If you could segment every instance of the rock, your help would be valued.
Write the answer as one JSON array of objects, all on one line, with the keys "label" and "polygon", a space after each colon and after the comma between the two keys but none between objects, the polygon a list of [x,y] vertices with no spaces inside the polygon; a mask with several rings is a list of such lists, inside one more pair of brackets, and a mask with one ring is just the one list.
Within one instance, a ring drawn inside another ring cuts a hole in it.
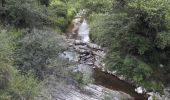
[{"label": "rock", "polygon": [[112,73],[114,76],[117,72],[118,71],[112,71]]},{"label": "rock", "polygon": [[162,68],[165,66],[162,64],[159,65],[161,69]]},{"label": "rock", "polygon": [[[147,93],[149,96],[148,100],[166,100],[170,100],[170,96],[169,98],[170,95],[168,95],[165,93],[164,92],[165,95],[160,95],[160,93],[156,92],[157,93],[153,92],[149,92]],[[155,99],[153,99],[153,98],[154,98]]]},{"label": "rock", "polygon": [[[66,79],[60,79],[53,77],[55,76],[51,76],[46,80],[44,80],[43,89],[41,93],[38,97],[35,98],[35,100],[48,100],[50,97],[50,100],[104,100],[106,97],[111,99],[108,100],[133,100],[133,98],[129,95],[125,93],[117,91],[114,91],[101,86],[93,85],[95,84],[89,84],[82,87],[84,88],[80,89],[78,88],[72,84],[68,84],[65,80]],[[62,80],[64,81],[61,81]]]},{"label": "rock", "polygon": [[59,57],[67,59],[70,61],[73,61],[78,62],[79,58],[79,54],[78,54],[75,52],[67,51],[65,51],[59,55]]},{"label": "rock", "polygon": [[88,50],[79,49],[75,51],[79,52],[77,53],[84,54],[90,54],[91,52],[92,51]]},{"label": "rock", "polygon": [[102,68],[102,71],[105,72],[105,70],[106,69]]},{"label": "rock", "polygon": [[94,66],[96,66],[98,68],[103,68],[103,67],[100,62],[96,61],[94,62]]},{"label": "rock", "polygon": [[168,87],[163,90],[165,95],[165,96],[170,98],[170,87]]},{"label": "rock", "polygon": [[95,44],[89,43],[88,42],[87,46],[92,49],[99,50],[103,51],[103,49],[101,49],[101,47]]},{"label": "rock", "polygon": [[143,94],[143,88],[141,87],[139,87],[135,89],[136,92],[140,94]]},{"label": "rock", "polygon": [[82,40],[75,40],[74,43],[74,45],[86,45],[86,43],[81,41]]},{"label": "rock", "polygon": [[85,50],[89,50],[89,48],[85,45],[77,45],[79,46],[74,46],[74,49],[77,50],[81,50],[81,49]]},{"label": "rock", "polygon": [[105,55],[103,52],[98,51],[96,52],[97,51],[92,51],[93,55],[100,57],[102,59],[104,59]]},{"label": "rock", "polygon": [[[104,73],[109,72],[107,73],[112,73],[111,71],[107,70],[105,70],[105,64],[102,62],[106,55],[103,49],[99,46],[95,44],[88,42],[90,41],[89,36],[89,30],[88,26],[84,25],[87,24],[84,19],[82,24],[78,22],[81,20],[79,19],[80,20],[76,20],[72,21],[79,24],[75,24],[76,28],[75,28],[71,31],[73,31],[72,35],[75,35],[75,29],[78,30],[78,37],[75,38],[81,40],[70,39],[69,38],[67,42],[69,45],[68,50],[67,50],[60,54],[60,57],[67,59],[75,63],[75,65],[68,67],[67,71],[72,72],[81,72],[83,75],[82,79],[84,84],[85,81],[87,83],[83,85],[85,86],[80,86],[76,80],[76,82],[69,79],[68,76],[61,79],[60,81],[55,77],[50,76],[48,82],[44,82],[43,90],[42,93],[37,100],[47,100],[46,96],[47,97],[48,97],[52,100],[135,100],[131,96],[123,92],[118,91],[114,90],[108,89],[99,85],[92,84],[91,81],[93,81],[92,76],[93,72],[93,68],[100,68]],[[76,25],[80,24],[79,25],[81,24],[81,27]],[[121,78],[124,79],[124,77]]]},{"label": "rock", "polygon": [[153,96],[149,96],[148,99],[149,100],[153,100]]}]

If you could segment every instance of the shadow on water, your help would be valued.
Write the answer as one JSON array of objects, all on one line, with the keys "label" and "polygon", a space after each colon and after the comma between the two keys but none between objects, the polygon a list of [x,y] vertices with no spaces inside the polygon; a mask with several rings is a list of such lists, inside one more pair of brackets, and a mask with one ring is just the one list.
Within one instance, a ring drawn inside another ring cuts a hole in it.
[{"label": "shadow on water", "polygon": [[100,85],[110,89],[124,92],[132,96],[132,98],[133,96],[135,100],[147,100],[147,96],[143,94],[139,94],[134,91],[135,89],[135,87],[130,84],[126,82],[121,80],[115,76],[110,74],[106,72],[102,72],[100,69],[96,68],[95,68],[93,73],[93,77],[95,81],[96,86],[97,85]]}]

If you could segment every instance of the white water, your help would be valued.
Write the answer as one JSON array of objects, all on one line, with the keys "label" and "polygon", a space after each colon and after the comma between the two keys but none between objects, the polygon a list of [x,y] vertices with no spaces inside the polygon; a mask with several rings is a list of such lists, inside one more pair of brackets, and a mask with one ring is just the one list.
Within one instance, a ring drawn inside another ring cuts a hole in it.
[{"label": "white water", "polygon": [[90,42],[89,33],[89,25],[88,25],[86,20],[84,18],[83,21],[81,25],[79,26],[78,33],[78,38],[79,36],[82,41],[83,42],[88,43],[86,42]]},{"label": "white water", "polygon": [[72,20],[72,23],[74,27],[71,29],[72,35],[76,35],[77,34],[76,40],[77,39],[78,39],[85,43],[86,43],[90,42],[89,33],[89,29],[90,31],[89,26],[86,20],[86,19],[81,16],[76,16],[78,17],[74,17],[76,18]]}]

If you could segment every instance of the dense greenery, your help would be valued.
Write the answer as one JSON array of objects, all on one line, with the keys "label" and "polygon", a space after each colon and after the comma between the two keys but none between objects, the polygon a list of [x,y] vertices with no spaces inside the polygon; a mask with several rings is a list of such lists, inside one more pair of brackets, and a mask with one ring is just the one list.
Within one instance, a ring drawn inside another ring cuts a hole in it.
[{"label": "dense greenery", "polygon": [[[8,0],[4,2],[3,2],[0,7],[0,17],[2,22],[6,25],[8,24],[13,25],[17,27],[24,28],[28,28],[32,29],[36,27],[37,28],[42,28],[44,25],[57,28],[63,31],[66,26],[71,19],[74,15],[75,14],[74,10],[69,10],[71,9],[69,5],[72,5],[70,4],[68,5],[67,3],[62,0],[23,0]],[[47,6],[44,6],[45,5]]]},{"label": "dense greenery", "polygon": [[[16,64],[20,67],[18,68],[24,72],[26,71],[26,72],[31,70],[35,74],[41,79],[44,77],[45,73],[49,73],[49,67],[54,60],[57,61],[56,59],[59,53],[64,50],[67,46],[65,43],[65,41],[57,34],[56,33],[49,30],[50,31],[46,31],[49,29],[43,30],[38,30],[34,29],[31,33],[25,33],[24,38],[23,36],[20,42],[21,47],[17,50],[16,55]],[[55,66],[57,65],[52,65]]]},{"label": "dense greenery", "polygon": [[3,100],[11,100],[12,97],[14,100],[25,99],[32,99],[38,92],[37,93],[38,87],[38,82],[31,73],[28,73],[24,75],[21,75],[16,69],[14,66],[15,66],[14,61],[15,58],[13,56],[16,48],[18,44],[17,43],[18,37],[20,36],[21,32],[15,31],[17,30],[10,29],[10,31],[8,31],[2,27],[0,29],[0,66],[0,99]]},{"label": "dense greenery", "polygon": [[109,51],[106,59],[107,67],[111,70],[117,70],[117,73],[125,76],[142,85],[151,89],[162,89],[162,86],[169,84],[170,80],[170,74],[169,76],[170,68],[170,32],[170,2],[167,0],[115,0],[112,5],[113,9],[111,13],[96,13],[91,15],[91,36],[93,40],[104,46],[108,47]]},{"label": "dense greenery", "polygon": [[39,88],[40,86],[39,81],[44,78],[48,75],[54,72],[58,75],[67,74],[66,72],[63,72],[65,67],[69,66],[68,65],[67,61],[58,58],[58,54],[67,47],[63,38],[55,31],[59,32],[64,31],[67,25],[74,15],[76,11],[72,8],[73,6],[62,0],[1,0],[0,3],[0,63],[0,100],[33,100],[35,96],[39,93]]},{"label": "dense greenery", "polygon": [[[165,86],[169,85],[170,81],[170,9],[170,0],[1,0],[0,3],[0,72],[0,100],[9,100],[12,98],[15,100],[33,100],[33,98],[38,92],[39,83],[38,80],[44,78],[46,74],[55,72],[60,75],[63,74],[63,68],[69,65],[67,62],[57,58],[58,54],[68,46],[62,43],[66,43],[58,33],[64,32],[71,19],[81,10],[85,9],[90,22],[91,32],[91,37],[93,42],[96,42],[104,47],[108,48],[107,55],[105,60],[106,66],[109,70],[117,70],[117,74],[123,75],[128,79],[133,81],[138,84],[146,87],[149,89],[160,90]],[[82,74],[75,76],[75,78],[82,82]]]}]

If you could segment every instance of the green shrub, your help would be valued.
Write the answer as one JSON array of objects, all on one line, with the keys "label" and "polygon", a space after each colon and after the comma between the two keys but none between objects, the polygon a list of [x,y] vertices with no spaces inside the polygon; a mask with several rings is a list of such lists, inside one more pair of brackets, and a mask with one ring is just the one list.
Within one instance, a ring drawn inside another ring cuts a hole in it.
[{"label": "green shrub", "polygon": [[83,78],[83,73],[79,72],[74,72],[76,73],[72,73],[72,75],[73,79],[74,79],[78,82],[82,84],[84,83]]},{"label": "green shrub", "polygon": [[[147,83],[148,79],[153,79],[153,75],[160,69],[160,64],[163,64],[164,66],[162,74],[167,74],[170,72],[169,68],[170,56],[169,58],[170,43],[169,39],[170,35],[169,36],[170,24],[170,5],[169,7],[170,2],[167,0],[146,0],[148,1],[142,0],[115,0],[113,3],[113,9],[110,13],[106,14],[101,14],[97,12],[97,14],[92,14],[90,18],[91,20],[90,26],[91,28],[91,34],[92,40],[98,43],[103,46],[106,46],[108,49],[107,55],[105,61],[107,67],[111,70],[117,70],[117,74],[122,74],[127,77],[132,79],[139,84]],[[165,78],[164,82],[159,80],[160,81],[155,81],[156,83],[163,83],[165,86],[165,83],[169,83],[167,78]],[[154,88],[159,87],[158,85],[153,85]],[[156,80],[158,80],[155,76],[154,78]],[[164,77],[169,77],[165,75]]]},{"label": "green shrub", "polygon": [[31,73],[26,75],[21,75],[16,73],[12,78],[10,82],[11,83],[10,85],[11,89],[10,87],[8,91],[11,93],[12,93],[12,98],[15,100],[22,99],[20,98],[25,98],[27,100],[33,100],[34,96],[38,95],[39,90],[38,83],[38,82],[35,78]]},{"label": "green shrub", "polygon": [[67,7],[65,3],[59,0],[55,0],[59,2],[54,2],[54,0],[53,0],[50,5],[48,10],[49,14],[49,19],[54,23],[54,27],[58,26],[63,32],[64,30],[65,29],[67,24],[68,24],[67,15]]},{"label": "green shrub", "polygon": [[[0,11],[1,11],[0,15],[0,19],[3,24],[6,25],[12,25],[18,28],[30,28],[31,30],[34,28],[43,28],[43,26],[58,28],[63,31],[66,27],[66,26],[71,18],[69,17],[74,17],[71,15],[72,10],[67,7],[66,3],[60,0],[56,0],[62,2],[60,3],[54,3],[53,1],[49,2],[49,0],[8,0],[4,2],[3,7],[0,7]],[[42,6],[45,5],[47,6]],[[68,14],[69,11],[69,16]]]},{"label": "green shrub", "polygon": [[2,12],[0,15],[1,21],[6,24],[10,24],[20,27],[33,27],[39,24],[40,23],[40,19],[37,10],[38,10],[35,5],[38,3],[34,0],[7,0],[9,1],[5,1],[4,5],[5,6],[1,8]]},{"label": "green shrub", "polygon": [[[77,0],[80,1],[79,2],[80,6],[81,4],[80,9],[86,9],[90,12],[88,13],[94,13],[92,12],[99,13],[107,13],[111,11],[112,7],[113,0],[92,0],[94,1],[90,0]],[[78,1],[76,0],[76,1],[75,0],[71,0],[69,1],[75,2]]]},{"label": "green shrub", "polygon": [[51,58],[52,59],[56,59],[61,51],[65,50],[67,48],[67,44],[64,43],[66,43],[63,38],[56,33],[51,31],[45,30],[39,30],[35,29],[30,33],[26,33],[26,36],[25,34],[20,42],[21,47],[17,50],[16,57],[16,62],[19,67],[19,69],[23,71],[24,72],[31,71],[41,79],[42,78],[43,78],[46,71],[47,69],[48,71],[47,67],[50,63]]},{"label": "green shrub", "polygon": [[33,98],[36,94],[38,90],[38,83],[36,79],[30,74],[26,75],[25,76],[20,74],[18,70],[14,67],[14,60],[13,56],[18,45],[18,39],[21,35],[21,32],[10,28],[9,27],[8,32],[6,28],[2,27],[0,27],[0,47],[1,45],[0,52],[0,99],[3,100],[18,100],[22,99],[29,100],[33,100],[30,98]]},{"label": "green shrub", "polygon": [[13,67],[8,64],[4,65],[6,64],[0,64],[2,66],[5,66],[6,70],[8,67],[8,69],[5,74],[3,73],[2,72],[2,67],[0,69],[1,74],[0,75],[1,75],[0,80],[1,80],[1,84],[0,84],[3,88],[0,89],[0,99],[3,100],[12,100],[10,99],[17,100],[23,99],[28,100],[33,100],[34,96],[36,96],[38,93],[39,89],[38,85],[38,81],[34,78],[34,76],[30,74],[26,75],[23,75],[19,74],[19,72]]}]

